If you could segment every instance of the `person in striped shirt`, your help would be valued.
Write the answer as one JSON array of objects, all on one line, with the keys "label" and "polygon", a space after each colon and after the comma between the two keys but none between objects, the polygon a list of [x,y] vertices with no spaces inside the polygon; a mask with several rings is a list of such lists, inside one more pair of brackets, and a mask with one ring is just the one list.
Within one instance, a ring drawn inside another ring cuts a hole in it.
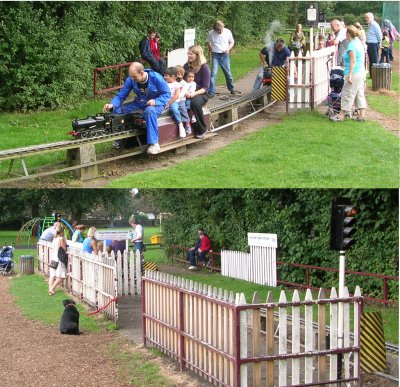
[{"label": "person in striped shirt", "polygon": [[383,35],[380,27],[378,23],[374,20],[374,16],[371,12],[365,13],[365,20],[368,24],[368,28],[366,36],[367,52],[369,60],[369,75],[371,78],[371,68],[373,63],[379,63],[379,49]]}]

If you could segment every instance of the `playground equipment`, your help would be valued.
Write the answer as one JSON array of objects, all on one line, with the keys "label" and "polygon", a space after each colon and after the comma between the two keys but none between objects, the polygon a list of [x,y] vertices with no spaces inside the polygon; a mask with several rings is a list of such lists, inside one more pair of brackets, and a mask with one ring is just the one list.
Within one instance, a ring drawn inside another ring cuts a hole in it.
[{"label": "playground equipment", "polygon": [[53,225],[55,221],[59,221],[64,225],[65,231],[65,235],[67,239],[71,239],[74,230],[67,220],[63,219],[59,213],[57,213],[50,216],[42,217],[37,217],[30,220],[23,225],[19,231],[16,240],[16,245],[32,245],[36,243],[42,234],[44,230]]}]

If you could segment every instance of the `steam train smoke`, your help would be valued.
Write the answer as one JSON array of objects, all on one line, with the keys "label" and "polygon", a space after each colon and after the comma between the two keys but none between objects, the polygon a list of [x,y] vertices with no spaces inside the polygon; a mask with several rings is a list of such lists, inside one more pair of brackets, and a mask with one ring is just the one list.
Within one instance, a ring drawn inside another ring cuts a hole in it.
[{"label": "steam train smoke", "polygon": [[274,20],[271,24],[269,28],[266,32],[264,40],[265,44],[265,47],[269,48],[268,49],[269,58],[269,62],[271,65],[273,59],[273,55],[274,49],[273,51],[275,36],[275,34],[279,33],[282,29],[282,26],[279,20]]}]

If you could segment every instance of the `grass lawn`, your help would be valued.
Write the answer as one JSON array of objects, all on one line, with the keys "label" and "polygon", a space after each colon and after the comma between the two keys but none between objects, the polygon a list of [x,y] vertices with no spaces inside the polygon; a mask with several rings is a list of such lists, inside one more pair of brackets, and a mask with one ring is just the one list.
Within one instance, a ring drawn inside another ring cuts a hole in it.
[{"label": "grass lawn", "polygon": [[136,185],[139,180],[142,188],[150,187],[155,188],[190,188],[194,187],[221,188],[264,187],[277,188],[307,187],[311,188],[318,187],[397,188],[398,184],[399,147],[398,138],[381,127],[378,123],[372,122],[361,123],[350,120],[343,123],[333,123],[317,112],[305,112],[283,118],[283,122],[264,129],[209,155],[168,168],[129,175],[111,182],[109,188],[129,188]]}]

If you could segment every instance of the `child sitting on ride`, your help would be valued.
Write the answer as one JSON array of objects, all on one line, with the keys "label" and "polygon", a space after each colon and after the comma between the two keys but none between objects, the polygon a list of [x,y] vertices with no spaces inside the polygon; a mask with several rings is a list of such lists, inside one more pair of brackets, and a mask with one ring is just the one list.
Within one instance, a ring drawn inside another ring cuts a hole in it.
[{"label": "child sitting on ride", "polygon": [[181,84],[176,80],[177,76],[177,71],[175,67],[170,67],[165,70],[164,77],[169,87],[171,93],[171,97],[166,106],[175,122],[178,124],[179,136],[182,138],[186,137],[186,131],[184,127],[182,122],[182,118],[179,109],[179,104],[181,88],[182,88]]},{"label": "child sitting on ride", "polygon": [[177,72],[177,81],[180,83],[181,87],[179,106],[179,110],[183,122],[185,127],[186,134],[191,134],[192,132],[190,123],[190,119],[188,113],[188,109],[191,107],[187,108],[188,101],[186,98],[186,93],[195,91],[197,87],[191,88],[191,84],[188,84],[184,78],[185,72],[183,66],[177,64],[176,68]]},{"label": "child sitting on ride", "polygon": [[[188,89],[186,93],[189,94],[193,93],[196,91],[197,85],[195,81],[194,82],[195,75],[194,71],[190,70],[187,70],[184,75],[184,79],[188,85]],[[186,109],[189,110],[191,109],[191,104],[192,100],[190,98],[186,98]],[[192,115],[191,120],[192,124],[196,122],[196,119],[194,115]]]}]

